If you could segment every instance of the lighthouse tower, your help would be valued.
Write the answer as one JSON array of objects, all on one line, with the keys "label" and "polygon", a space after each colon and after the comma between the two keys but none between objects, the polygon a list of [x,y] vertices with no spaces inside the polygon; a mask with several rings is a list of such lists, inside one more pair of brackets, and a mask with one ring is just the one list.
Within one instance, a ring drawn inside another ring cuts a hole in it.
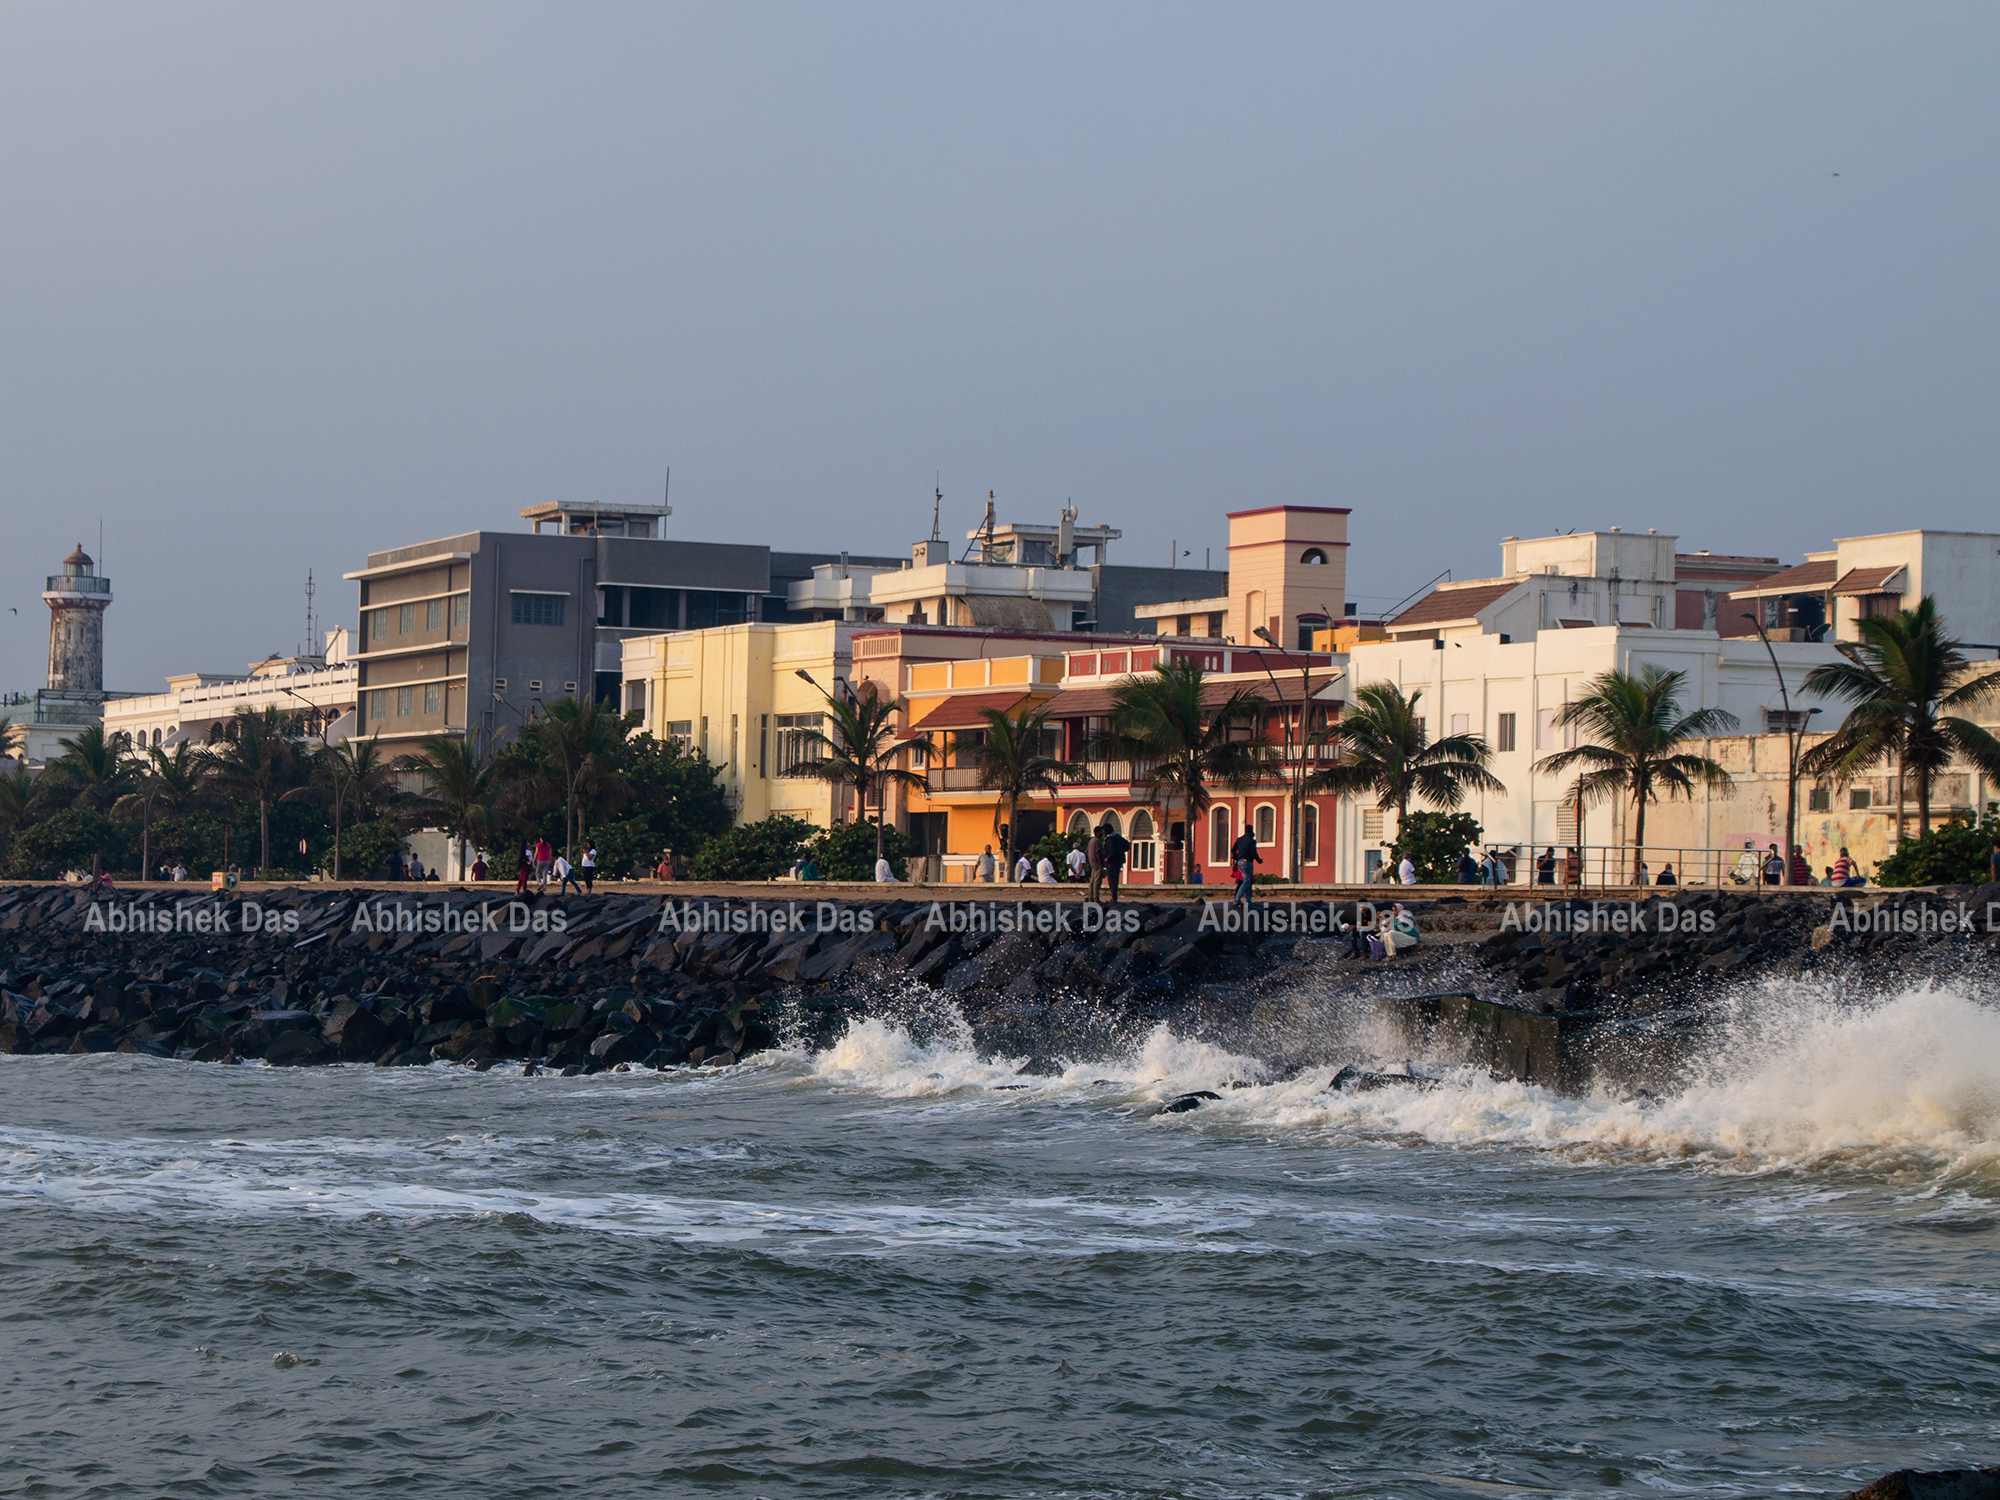
[{"label": "lighthouse tower", "polygon": [[81,719],[98,719],[104,694],[104,615],[113,598],[108,578],[95,574],[93,561],[80,544],[64,559],[62,573],[48,576],[42,598],[51,610],[46,698],[89,707]]}]

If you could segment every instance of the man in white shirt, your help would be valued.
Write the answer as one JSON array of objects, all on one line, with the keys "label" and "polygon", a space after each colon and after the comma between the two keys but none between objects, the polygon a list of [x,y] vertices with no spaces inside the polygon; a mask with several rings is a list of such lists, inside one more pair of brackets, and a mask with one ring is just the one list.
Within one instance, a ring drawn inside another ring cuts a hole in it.
[{"label": "man in white shirt", "polygon": [[1066,869],[1069,880],[1079,880],[1083,878],[1088,868],[1088,861],[1085,852],[1079,848],[1072,848],[1066,856]]},{"label": "man in white shirt", "polygon": [[1398,878],[1400,883],[1408,886],[1417,884],[1417,870],[1411,857],[1406,851],[1402,856],[1398,866]]},{"label": "man in white shirt", "polygon": [[1037,882],[1041,884],[1054,884],[1059,882],[1054,861],[1045,853],[1038,862],[1035,872]]},{"label": "man in white shirt", "polygon": [[877,859],[875,863],[875,873],[874,878],[876,883],[898,883],[890,862],[885,856]]},{"label": "man in white shirt", "polygon": [[1025,883],[1030,880],[1033,872],[1031,862],[1028,855],[1024,852],[1017,859],[1013,873],[1013,878],[1016,883]]},{"label": "man in white shirt", "polygon": [[991,845],[987,845],[978,859],[976,869],[976,879],[982,883],[992,883],[996,877],[996,859]]}]

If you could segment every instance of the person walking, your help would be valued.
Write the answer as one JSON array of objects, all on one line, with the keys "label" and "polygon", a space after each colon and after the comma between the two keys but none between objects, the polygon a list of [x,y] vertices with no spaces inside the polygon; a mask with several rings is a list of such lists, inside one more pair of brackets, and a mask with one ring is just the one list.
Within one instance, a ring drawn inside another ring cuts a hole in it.
[{"label": "person walking", "polygon": [[538,837],[533,847],[533,854],[538,890],[545,890],[553,867],[553,854],[551,846],[545,837]]},{"label": "person walking", "polygon": [[1397,866],[1398,882],[1405,886],[1412,886],[1418,883],[1418,872],[1410,853],[1404,849]]},{"label": "person walking", "polygon": [[586,845],[580,863],[580,871],[585,893],[594,895],[594,880],[597,863],[597,852],[594,845]]},{"label": "person walking", "polygon": [[554,856],[551,870],[558,882],[558,893],[559,897],[568,893],[573,888],[577,894],[583,894],[583,886],[576,876],[575,869],[565,855],[558,854]]},{"label": "person walking", "polygon": [[517,898],[525,898],[532,872],[527,853],[523,852],[518,859],[515,881]]},{"label": "person walking", "polygon": [[977,861],[975,873],[976,880],[981,883],[992,883],[996,880],[997,864],[992,845],[987,844]]},{"label": "person walking", "polygon": [[1247,827],[1231,845],[1231,860],[1237,876],[1237,883],[1231,901],[1246,909],[1251,905],[1256,865],[1261,862],[1254,833]]},{"label": "person walking", "polygon": [[1130,848],[1129,840],[1115,828],[1109,828],[1102,842],[1101,856],[1104,872],[1104,880],[1109,902],[1114,904],[1118,901],[1119,891]]}]

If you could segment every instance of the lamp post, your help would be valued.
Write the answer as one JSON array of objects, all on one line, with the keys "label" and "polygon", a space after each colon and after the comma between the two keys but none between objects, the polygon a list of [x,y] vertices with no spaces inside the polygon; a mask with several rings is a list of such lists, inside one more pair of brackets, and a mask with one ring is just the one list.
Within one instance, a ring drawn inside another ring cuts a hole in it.
[{"label": "lamp post", "polygon": [[1803,734],[1811,717],[1822,711],[1816,706],[1795,715],[1791,708],[1788,688],[1759,606],[1749,612],[1749,618],[1770,659],[1778,684],[1786,725],[1788,761],[1785,842],[1785,884],[1793,884],[1796,855],[1796,798]]},{"label": "lamp post", "polygon": [[[1286,772],[1290,850],[1289,868],[1292,884],[1301,884],[1303,872],[1301,838],[1304,781],[1306,770],[1304,751],[1308,738],[1306,731],[1311,702],[1310,661],[1301,663],[1302,690],[1299,731],[1296,746],[1289,716],[1283,712],[1282,690],[1267,659],[1263,664],[1279,701],[1282,742],[1287,763]],[[1269,629],[1260,625],[1253,630],[1254,635],[1273,649],[1281,650]]]}]

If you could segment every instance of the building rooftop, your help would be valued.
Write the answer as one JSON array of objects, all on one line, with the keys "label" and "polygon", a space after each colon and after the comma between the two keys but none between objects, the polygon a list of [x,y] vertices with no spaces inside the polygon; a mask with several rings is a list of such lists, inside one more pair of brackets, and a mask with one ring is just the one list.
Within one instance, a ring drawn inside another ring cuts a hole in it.
[{"label": "building rooftop", "polygon": [[1438,587],[1387,622],[1390,628],[1444,623],[1470,619],[1520,586],[1524,580],[1509,579]]}]

